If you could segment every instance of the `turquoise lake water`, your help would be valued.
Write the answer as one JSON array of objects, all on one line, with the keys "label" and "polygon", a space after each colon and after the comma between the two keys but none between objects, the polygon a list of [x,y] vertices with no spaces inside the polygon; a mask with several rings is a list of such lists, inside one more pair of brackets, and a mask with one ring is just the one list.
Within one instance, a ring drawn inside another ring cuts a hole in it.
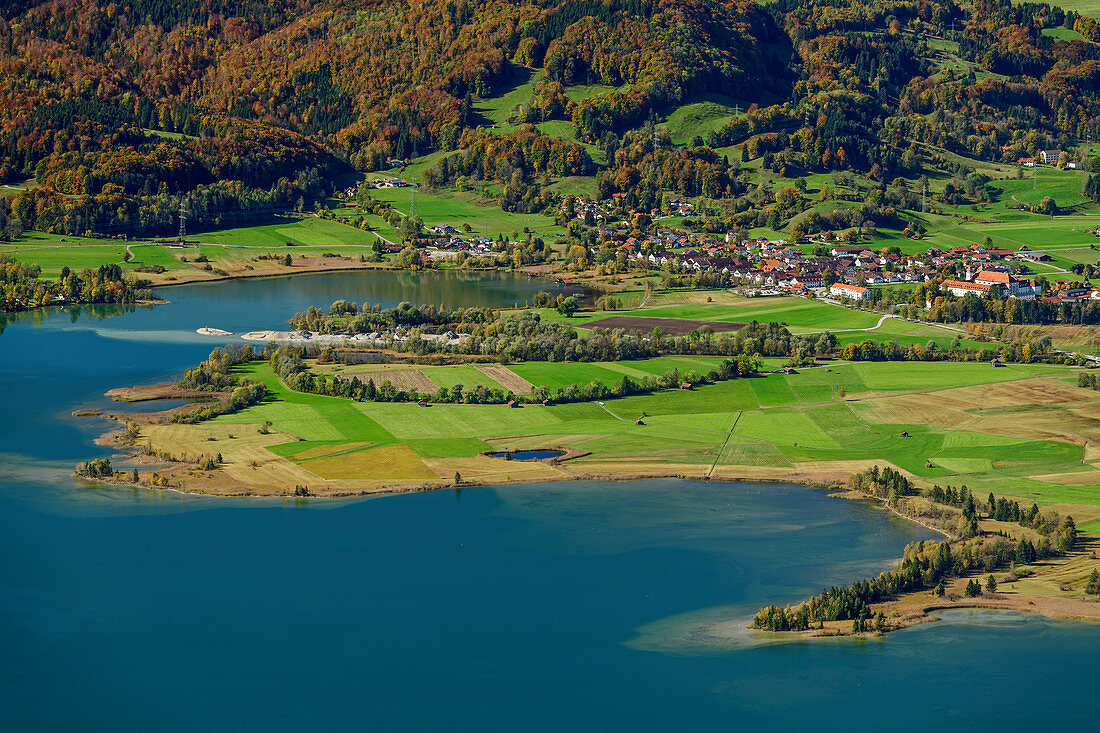
[{"label": "turquoise lake water", "polygon": [[73,408],[110,405],[101,394],[110,387],[172,379],[220,342],[193,334],[204,325],[235,331],[282,327],[292,312],[342,298],[391,304],[404,300],[460,305],[521,303],[547,284],[502,276],[475,280],[382,273],[348,273],[165,289],[170,304],[153,308],[39,312],[10,319],[0,336],[0,631],[0,729],[13,730],[147,731],[368,729],[373,730],[777,730],[887,727],[892,730],[1033,730],[1052,724],[1094,726],[1095,659],[1100,658],[1100,627],[1008,614],[953,612],[943,620],[878,639],[759,645],[746,636],[734,647],[682,643],[698,621],[746,618],[765,601],[795,601],[827,584],[845,583],[883,570],[925,531],[880,511],[797,486],[672,481],[586,482],[451,491],[342,502],[219,500],[79,485],[70,477],[73,463],[108,453],[91,442],[108,424],[69,416]]}]

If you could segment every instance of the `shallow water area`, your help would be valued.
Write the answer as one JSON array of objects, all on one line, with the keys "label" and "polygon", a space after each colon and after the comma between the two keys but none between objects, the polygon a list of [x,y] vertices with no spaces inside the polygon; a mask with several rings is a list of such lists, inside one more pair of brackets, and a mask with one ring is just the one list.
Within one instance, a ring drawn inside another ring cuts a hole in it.
[{"label": "shallow water area", "polygon": [[509,305],[555,285],[519,277],[452,278],[390,273],[340,273],[170,288],[161,292],[171,303],[153,308],[55,310],[9,318],[0,337],[0,398],[5,406],[0,465],[0,724],[5,730],[289,730],[364,727],[387,730],[676,730],[720,727],[749,730],[838,729],[869,722],[899,730],[1035,729],[1050,722],[1091,726],[1092,665],[1100,652],[1100,627],[1019,615],[959,611],[884,638],[727,645],[683,637],[692,624],[746,620],[763,602],[795,602],[822,587],[871,576],[894,563],[906,543],[930,537],[926,530],[866,504],[844,501],[795,485],[677,481],[585,482],[476,488],[354,501],[216,499],[78,483],[70,474],[75,462],[109,454],[92,441],[112,424],[69,415],[77,407],[110,408],[101,395],[111,387],[169,381],[224,341],[193,333],[203,325],[237,332],[282,327],[293,312],[336,300]]}]

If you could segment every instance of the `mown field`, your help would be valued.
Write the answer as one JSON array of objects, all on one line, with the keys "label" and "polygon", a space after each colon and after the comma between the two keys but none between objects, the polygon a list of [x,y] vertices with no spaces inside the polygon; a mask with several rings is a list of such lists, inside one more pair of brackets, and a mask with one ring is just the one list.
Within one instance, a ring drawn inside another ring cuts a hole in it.
[{"label": "mown field", "polygon": [[[1060,0],[1052,4],[1067,10],[1075,11],[1083,15],[1087,15],[1096,18],[1100,18],[1100,0]],[[1018,3],[1021,0],[1013,0]]]},{"label": "mown field", "polygon": [[[326,252],[356,259],[376,241],[376,235],[396,241],[396,233],[378,217],[368,217],[373,231],[366,231],[332,220],[313,217],[295,217],[275,223],[192,234],[187,237],[188,245],[181,247],[172,244],[137,240],[130,242],[54,235],[30,230],[14,242],[0,244],[0,252],[11,254],[21,261],[40,264],[45,277],[54,277],[66,266],[75,269],[94,268],[106,264],[120,264],[124,270],[138,273],[141,266],[161,266],[167,270],[163,275],[140,274],[144,277],[159,281],[204,279],[215,276],[195,260],[200,254],[208,258],[211,267],[242,275],[246,266],[276,274],[293,271],[274,262],[257,262],[255,258],[265,255],[282,256],[289,252],[295,257],[319,258]],[[286,247],[287,242],[293,243],[293,248]]]},{"label": "mown field", "polygon": [[456,384],[468,389],[480,386],[528,395],[533,385],[544,385],[554,389],[575,384],[586,385],[595,382],[610,386],[629,376],[634,379],[660,376],[674,369],[683,373],[694,371],[705,374],[722,361],[722,357],[692,356],[670,356],[629,362],[556,363],[526,362],[506,366],[490,365],[455,365],[439,366],[404,364],[321,365],[309,361],[311,371],[320,374],[335,374],[345,378],[357,377],[362,383],[371,380],[379,387],[386,380],[399,389],[414,389],[422,393],[432,393],[441,388],[452,389]]},{"label": "mown field", "polygon": [[[154,442],[172,440],[174,449],[225,455],[227,473],[259,492],[280,492],[301,482],[319,492],[358,491],[453,483],[455,471],[468,481],[512,481],[578,477],[671,475],[789,480],[839,480],[871,463],[894,465],[922,483],[965,484],[981,494],[991,491],[1049,505],[1070,505],[1081,523],[1100,520],[1100,421],[1100,393],[1076,387],[1076,370],[1049,366],[934,363],[841,363],[783,374],[594,403],[509,408],[502,405],[368,403],[289,392],[263,363],[255,363],[242,371],[265,382],[274,395],[262,404],[197,426],[148,427]],[[606,380],[690,366],[689,359],[664,359],[608,364],[516,364],[508,369],[531,383],[553,385],[584,379]],[[487,450],[552,447],[588,453],[557,466],[506,461],[479,455]]]},{"label": "mown field", "polygon": [[[472,192],[416,190],[416,213],[429,228],[438,223],[445,223],[460,229],[464,223],[471,227],[472,233],[496,238],[500,233],[510,238],[514,232],[522,232],[525,227],[544,236],[561,230],[550,217],[539,214],[526,214],[506,212],[493,205],[486,205],[478,194]],[[390,202],[394,209],[405,215],[410,214],[412,202],[412,187],[387,189],[374,189],[369,193],[374,200]]]},{"label": "mown field", "polygon": [[706,140],[707,133],[714,132],[746,111],[748,104],[720,95],[703,95],[689,100],[669,114],[666,121],[666,125],[673,143],[677,145],[688,145],[697,134]]},{"label": "mown field", "polygon": [[[795,297],[774,297],[746,298],[727,291],[672,291],[654,293],[643,308],[628,313],[637,316],[740,322],[783,323],[794,333],[805,333],[874,328],[879,320],[880,314],[856,310],[818,301]],[[610,311],[604,315],[615,315]]]}]

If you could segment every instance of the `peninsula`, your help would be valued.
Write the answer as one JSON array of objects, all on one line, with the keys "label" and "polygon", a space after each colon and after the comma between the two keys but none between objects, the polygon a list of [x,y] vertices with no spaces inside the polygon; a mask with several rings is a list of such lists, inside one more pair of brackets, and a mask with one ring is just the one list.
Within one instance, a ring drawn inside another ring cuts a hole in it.
[{"label": "peninsula", "polygon": [[[594,478],[682,477],[699,479],[784,481],[850,489],[849,497],[871,496],[901,515],[946,534],[956,555],[974,554],[973,542],[992,534],[1030,542],[1037,554],[1016,563],[1015,544],[990,561],[952,566],[956,573],[870,596],[838,616],[797,617],[798,609],[770,611],[756,621],[760,628],[834,634],[895,628],[920,620],[928,609],[961,604],[1008,607],[1010,589],[1030,593],[1053,582],[1082,598],[1091,567],[1092,536],[1100,527],[1100,508],[1084,499],[1100,482],[1094,413],[1100,402],[1092,372],[1045,342],[962,344],[936,351],[887,344],[849,356],[833,332],[795,333],[778,323],[762,324],[750,316],[787,302],[716,294],[727,306],[727,320],[694,327],[687,318],[679,336],[606,329],[589,313],[564,316],[553,308],[506,310],[402,305],[392,308],[336,302],[326,311],[311,308],[290,318],[291,332],[262,334],[266,345],[219,348],[177,384],[125,394],[128,398],[201,397],[203,401],[159,413],[113,414],[123,428],[104,438],[130,455],[138,468],[122,474],[102,464],[82,466],[80,473],[109,480],[212,495],[333,497],[478,485]],[[1028,512],[1026,526],[1011,526],[988,512],[986,495],[1002,497]],[[999,592],[968,595],[956,586],[980,571],[983,585],[993,573]],[[853,311],[810,301],[800,318],[843,317]],[[648,313],[671,315],[662,294],[653,294],[654,307],[634,311],[630,318],[644,324]],[[907,562],[921,562],[934,545],[907,550]],[[965,504],[956,493],[981,498],[961,526]],[[512,453],[546,450],[540,460],[509,460]],[[1063,518],[1073,524],[1074,543],[1062,547]]]}]

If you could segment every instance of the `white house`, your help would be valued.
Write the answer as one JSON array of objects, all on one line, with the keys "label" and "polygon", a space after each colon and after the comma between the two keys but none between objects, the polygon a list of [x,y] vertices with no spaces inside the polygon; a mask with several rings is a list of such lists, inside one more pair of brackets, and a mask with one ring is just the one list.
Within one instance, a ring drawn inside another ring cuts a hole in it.
[{"label": "white house", "polygon": [[1062,150],[1042,150],[1038,152],[1038,156],[1041,163],[1048,165],[1052,165],[1057,163],[1062,153]]},{"label": "white house", "polygon": [[829,295],[839,298],[851,300],[863,300],[867,298],[867,289],[863,287],[855,286],[842,283],[836,283],[831,286],[829,290]]}]

